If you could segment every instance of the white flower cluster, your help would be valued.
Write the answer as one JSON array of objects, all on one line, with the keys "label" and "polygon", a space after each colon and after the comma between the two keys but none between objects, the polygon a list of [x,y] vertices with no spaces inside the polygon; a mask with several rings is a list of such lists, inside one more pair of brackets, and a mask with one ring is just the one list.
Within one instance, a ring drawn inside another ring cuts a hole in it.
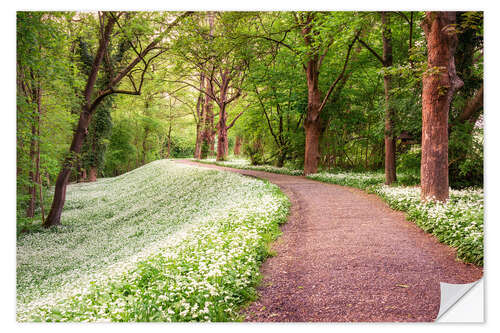
[{"label": "white flower cluster", "polygon": [[483,265],[483,244],[484,194],[482,189],[450,190],[450,196],[448,201],[444,203],[430,201],[424,202],[420,200],[420,187],[401,187],[379,186],[371,189],[385,199],[391,207],[408,213],[408,217],[414,221],[424,230],[433,234],[442,242],[456,248],[458,258],[479,265]]},{"label": "white flower cluster", "polygon": [[285,220],[288,210],[288,199],[272,184],[230,173],[181,165],[164,160],[157,161],[118,177],[101,180],[95,183],[73,185],[68,188],[66,207],[62,219],[65,226],[37,234],[27,235],[18,240],[17,283],[18,299],[18,321],[189,321],[193,320],[210,321],[235,319],[237,307],[252,296],[254,285],[259,273],[258,268],[266,253],[266,243],[279,233],[278,224]]},{"label": "white flower cluster", "polygon": [[277,167],[269,165],[251,165],[249,161],[245,159],[236,159],[228,161],[217,161],[214,159],[206,159],[202,160],[194,159],[193,160],[201,163],[212,164],[233,168],[248,170],[261,171],[280,174],[293,175],[303,175],[303,170],[295,170],[284,167]]}]

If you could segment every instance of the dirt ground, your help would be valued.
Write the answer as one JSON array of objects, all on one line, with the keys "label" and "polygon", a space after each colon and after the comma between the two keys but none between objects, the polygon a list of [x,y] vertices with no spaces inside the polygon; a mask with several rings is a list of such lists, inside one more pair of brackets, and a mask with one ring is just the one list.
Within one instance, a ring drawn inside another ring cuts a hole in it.
[{"label": "dirt ground", "polygon": [[227,168],[188,161],[182,163],[229,171],[269,180],[280,187],[291,200],[291,213],[287,222],[282,227],[283,234],[272,246],[277,255],[266,260],[261,269],[263,276],[262,285],[258,288],[259,298],[242,311],[247,321],[264,322],[397,322],[433,321],[438,314],[440,302],[440,282],[455,283],[470,283],[482,277],[482,268],[457,261],[455,250],[439,242],[436,238],[405,219],[404,213],[393,211],[379,198],[356,189],[314,181],[303,177]]}]

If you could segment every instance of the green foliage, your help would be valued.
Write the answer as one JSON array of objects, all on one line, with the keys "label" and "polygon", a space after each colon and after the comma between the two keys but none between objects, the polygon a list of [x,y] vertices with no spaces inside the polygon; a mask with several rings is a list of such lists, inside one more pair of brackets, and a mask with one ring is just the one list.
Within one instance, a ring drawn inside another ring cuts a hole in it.
[{"label": "green foliage", "polygon": [[108,140],[112,132],[111,105],[112,101],[110,97],[108,97],[98,106],[92,118],[84,144],[82,148],[82,167],[87,169],[93,167],[97,168],[100,172],[104,167],[104,160],[109,140]]},{"label": "green foliage", "polygon": [[128,171],[128,167],[133,157],[136,153],[136,149],[132,144],[132,132],[133,128],[127,120],[122,120],[114,125],[107,151],[106,152],[104,172],[108,176],[115,176]]},{"label": "green foliage", "polygon": [[450,185],[454,188],[461,188],[482,186],[483,182],[484,164],[484,153],[483,148],[484,144],[482,128],[470,128],[473,126],[469,123],[456,125],[451,132],[449,140],[449,169]]},{"label": "green foliage", "polygon": [[409,149],[403,153],[398,156],[397,165],[397,170],[402,172],[405,171],[409,173],[413,173],[417,175],[420,173],[421,149],[419,145],[414,145]]}]

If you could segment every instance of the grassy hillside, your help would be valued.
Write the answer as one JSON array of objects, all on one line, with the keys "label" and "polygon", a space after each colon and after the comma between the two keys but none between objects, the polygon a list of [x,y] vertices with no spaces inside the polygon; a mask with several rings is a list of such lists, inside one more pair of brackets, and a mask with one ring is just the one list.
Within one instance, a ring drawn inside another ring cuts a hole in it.
[{"label": "grassy hillside", "polygon": [[94,183],[69,185],[67,192],[67,199],[62,218],[63,226],[40,232],[21,235],[17,243],[17,299],[19,320],[63,321],[68,320],[164,321],[203,320],[229,320],[236,317],[236,309],[252,296],[253,287],[258,277],[258,266],[266,254],[266,244],[279,233],[278,224],[285,220],[288,209],[288,200],[275,186],[261,181],[229,173],[176,164],[162,159],[118,177],[100,180]]}]

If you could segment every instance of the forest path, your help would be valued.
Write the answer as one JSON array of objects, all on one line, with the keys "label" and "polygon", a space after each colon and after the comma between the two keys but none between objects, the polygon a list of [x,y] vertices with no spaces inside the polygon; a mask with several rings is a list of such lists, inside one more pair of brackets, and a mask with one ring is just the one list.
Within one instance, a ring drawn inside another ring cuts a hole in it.
[{"label": "forest path", "polygon": [[266,260],[261,269],[263,276],[262,285],[258,288],[259,298],[242,311],[247,321],[297,322],[392,321],[433,321],[438,314],[440,303],[440,282],[455,283],[470,283],[482,277],[482,269],[473,265],[457,262],[452,248],[438,242],[436,238],[405,219],[404,213],[391,210],[380,198],[357,189],[319,182],[302,177],[228,168],[182,160],[181,163],[234,172],[267,180],[279,186],[291,201],[291,211],[287,222],[281,227],[283,234],[272,246],[277,255]]}]

